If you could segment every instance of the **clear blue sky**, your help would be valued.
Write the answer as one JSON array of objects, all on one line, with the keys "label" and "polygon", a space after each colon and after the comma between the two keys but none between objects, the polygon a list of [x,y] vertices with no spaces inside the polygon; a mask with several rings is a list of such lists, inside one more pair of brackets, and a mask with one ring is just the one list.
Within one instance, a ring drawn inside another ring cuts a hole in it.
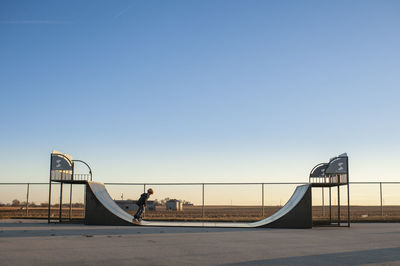
[{"label": "clear blue sky", "polygon": [[0,1],[0,144],[1,182],[48,182],[49,155],[52,149],[57,149],[90,163],[94,169],[95,179],[102,182],[254,182],[307,181],[308,172],[316,164],[342,152],[349,153],[352,181],[400,181],[398,170],[400,155],[400,1],[205,1]]}]

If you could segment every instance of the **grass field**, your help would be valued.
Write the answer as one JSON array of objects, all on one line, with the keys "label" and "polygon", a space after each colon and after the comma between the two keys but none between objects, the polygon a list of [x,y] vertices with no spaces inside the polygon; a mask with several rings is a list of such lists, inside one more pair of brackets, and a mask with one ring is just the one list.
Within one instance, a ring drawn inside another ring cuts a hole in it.
[{"label": "grass field", "polygon": [[[202,206],[185,206],[183,211],[168,211],[162,206],[158,206],[156,211],[147,211],[145,214],[145,219],[154,220],[197,221],[201,220],[212,221],[256,221],[269,216],[278,210],[281,206],[264,206],[264,215],[262,215],[262,208],[259,206],[206,206],[204,210],[204,217],[202,214]],[[371,222],[375,221],[384,222],[400,222],[400,206],[384,206],[382,215],[380,206],[351,206],[351,220],[358,222]],[[19,207],[0,207],[0,218],[47,218],[48,212],[47,207],[31,207],[27,209]],[[329,207],[322,208],[322,206],[313,206],[313,220],[326,220],[329,216]],[[72,218],[84,218],[84,208],[72,208]],[[341,206],[341,220],[347,220],[347,207]],[[51,217],[55,218],[59,218],[59,208],[51,208]],[[69,218],[70,214],[69,208],[63,207],[63,218]],[[332,205],[332,218],[337,220],[337,207]]]}]

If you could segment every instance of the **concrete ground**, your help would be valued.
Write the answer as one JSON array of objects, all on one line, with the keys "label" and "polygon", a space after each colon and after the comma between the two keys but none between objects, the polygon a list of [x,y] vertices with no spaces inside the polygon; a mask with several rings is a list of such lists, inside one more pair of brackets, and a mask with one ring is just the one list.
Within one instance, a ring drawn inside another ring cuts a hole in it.
[{"label": "concrete ground", "polygon": [[44,221],[24,220],[0,220],[0,265],[192,265],[366,265],[400,265],[400,223],[352,224],[352,228],[318,227],[311,229],[247,229],[136,227],[106,226],[88,226],[76,224],[48,224]]}]

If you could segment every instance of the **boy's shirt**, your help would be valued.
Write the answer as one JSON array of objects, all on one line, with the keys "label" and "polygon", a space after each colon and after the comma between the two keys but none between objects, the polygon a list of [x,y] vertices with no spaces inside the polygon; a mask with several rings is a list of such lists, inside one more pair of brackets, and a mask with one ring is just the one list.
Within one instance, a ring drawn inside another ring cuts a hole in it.
[{"label": "boy's shirt", "polygon": [[140,206],[143,205],[147,204],[146,203],[146,202],[150,196],[150,194],[148,193],[143,193],[139,199],[136,204]]}]

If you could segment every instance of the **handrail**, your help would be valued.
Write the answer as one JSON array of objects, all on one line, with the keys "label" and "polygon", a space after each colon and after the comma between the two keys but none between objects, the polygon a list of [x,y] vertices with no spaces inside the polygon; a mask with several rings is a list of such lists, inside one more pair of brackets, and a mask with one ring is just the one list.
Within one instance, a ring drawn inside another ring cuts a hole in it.
[{"label": "handrail", "polygon": [[90,181],[92,181],[92,170],[88,163],[85,162],[81,160],[73,160],[73,162],[79,162],[85,164],[88,168],[89,169]]}]

